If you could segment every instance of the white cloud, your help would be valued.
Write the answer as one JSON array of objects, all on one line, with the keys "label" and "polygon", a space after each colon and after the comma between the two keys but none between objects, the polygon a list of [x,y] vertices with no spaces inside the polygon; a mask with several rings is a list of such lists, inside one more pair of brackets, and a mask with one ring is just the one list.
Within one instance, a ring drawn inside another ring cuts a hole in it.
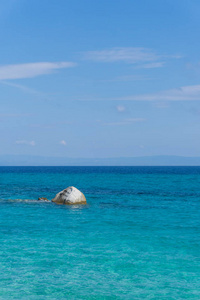
[{"label": "white cloud", "polygon": [[8,65],[0,66],[0,80],[16,79],[37,77],[41,75],[48,74],[52,73],[55,70],[65,68],[74,67],[76,63],[68,62],[58,62],[54,63],[50,62],[38,62],[36,63],[30,63],[22,64]]},{"label": "white cloud", "polygon": [[60,144],[66,146],[67,144],[65,140],[62,140],[61,139]]},{"label": "white cloud", "polygon": [[[180,56],[176,55],[160,55],[156,54],[153,50],[147,48],[137,47],[115,47],[117,48],[106,49],[108,50],[94,51],[89,51],[85,53],[84,58],[89,60],[101,62],[123,62],[132,64],[143,63],[151,63],[152,61],[152,64],[146,65],[146,68],[150,68],[161,67],[164,63],[159,61],[162,59],[171,58],[180,58]],[[156,64],[153,62],[157,62]]]},{"label": "white cloud", "polygon": [[18,140],[17,139],[16,144],[22,145],[26,145],[35,146],[36,145],[35,141],[31,140],[33,141],[22,140]]},{"label": "white cloud", "polygon": [[117,108],[118,112],[121,112],[125,111],[125,107],[121,105],[119,105],[115,108]]}]

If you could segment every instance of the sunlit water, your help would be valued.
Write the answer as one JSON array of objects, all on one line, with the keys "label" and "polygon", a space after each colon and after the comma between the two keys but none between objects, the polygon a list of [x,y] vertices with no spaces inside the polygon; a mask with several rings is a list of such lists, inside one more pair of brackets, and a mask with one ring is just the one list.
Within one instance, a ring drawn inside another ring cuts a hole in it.
[{"label": "sunlit water", "polygon": [[[0,299],[100,299],[176,299],[200,299],[200,168],[196,167],[96,167],[26,167],[0,167]],[[85,194],[88,204],[77,206],[65,206],[36,201],[38,197],[46,197],[51,200],[56,193],[71,185],[75,186]]]}]

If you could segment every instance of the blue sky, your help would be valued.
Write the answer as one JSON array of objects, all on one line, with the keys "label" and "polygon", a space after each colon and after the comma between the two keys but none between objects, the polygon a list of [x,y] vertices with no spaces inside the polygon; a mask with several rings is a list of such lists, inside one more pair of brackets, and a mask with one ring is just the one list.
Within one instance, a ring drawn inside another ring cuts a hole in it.
[{"label": "blue sky", "polygon": [[196,0],[145,0],[138,1],[128,0],[72,0],[31,1],[23,0],[8,0],[0,3],[0,37],[1,41],[0,72],[0,99],[1,103],[0,118],[0,131],[1,141],[0,154],[36,155],[91,158],[100,157],[123,157],[153,155],[166,155],[199,156],[200,152],[200,25],[200,2]]}]

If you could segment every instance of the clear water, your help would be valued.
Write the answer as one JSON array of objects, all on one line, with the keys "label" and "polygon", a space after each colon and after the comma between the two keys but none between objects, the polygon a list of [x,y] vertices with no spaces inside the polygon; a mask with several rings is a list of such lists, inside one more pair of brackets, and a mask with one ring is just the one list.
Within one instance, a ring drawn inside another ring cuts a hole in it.
[{"label": "clear water", "polygon": [[[0,299],[142,299],[200,299],[200,167],[61,167],[0,167]],[[71,185],[75,186],[85,194],[88,204],[77,206],[65,206],[35,201],[39,197],[53,198],[57,192]]]}]

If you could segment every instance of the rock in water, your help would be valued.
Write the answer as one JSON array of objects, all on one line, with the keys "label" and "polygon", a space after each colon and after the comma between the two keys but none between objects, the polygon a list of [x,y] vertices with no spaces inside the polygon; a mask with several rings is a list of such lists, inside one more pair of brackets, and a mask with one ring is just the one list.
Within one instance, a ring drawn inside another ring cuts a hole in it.
[{"label": "rock in water", "polygon": [[86,204],[86,199],[83,193],[81,192],[76,188],[72,186],[71,186],[58,193],[52,200],[52,202],[54,202],[58,204],[70,204],[68,205],[77,204]]},{"label": "rock in water", "polygon": [[39,197],[38,200],[43,201],[50,201],[45,197]]}]

